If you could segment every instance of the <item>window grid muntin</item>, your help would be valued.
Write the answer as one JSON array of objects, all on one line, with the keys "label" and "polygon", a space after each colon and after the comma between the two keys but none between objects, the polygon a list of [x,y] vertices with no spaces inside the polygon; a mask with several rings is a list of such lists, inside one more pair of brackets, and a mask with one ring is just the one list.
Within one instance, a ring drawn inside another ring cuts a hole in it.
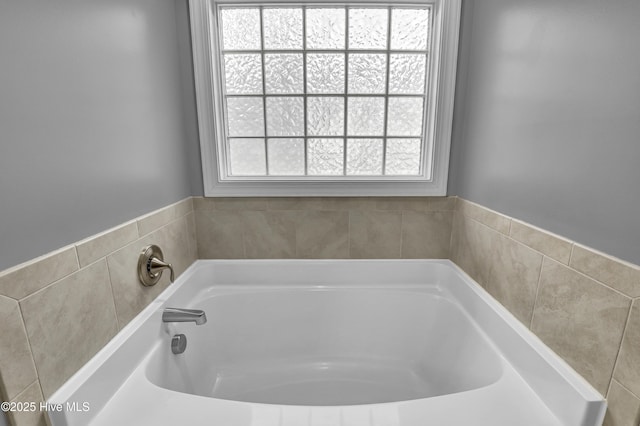
[{"label": "window grid muntin", "polygon": [[[222,115],[224,120],[223,131],[225,135],[224,145],[227,171],[231,170],[229,150],[229,139],[237,138],[248,139],[264,139],[266,174],[257,176],[261,179],[275,178],[288,180],[293,179],[328,177],[308,174],[308,139],[343,139],[343,175],[337,175],[342,180],[358,180],[368,176],[360,175],[347,175],[347,165],[348,139],[383,139],[382,174],[369,176],[387,181],[396,178],[414,178],[425,177],[425,172],[433,156],[433,143],[429,140],[427,133],[429,114],[428,108],[431,84],[431,45],[434,17],[432,4],[376,5],[363,4],[315,5],[292,4],[282,5],[248,4],[218,4],[215,15],[218,31],[218,46],[220,54],[220,80],[223,103]],[[259,9],[261,50],[252,50],[224,49],[221,20],[221,10],[238,8],[255,8]],[[345,8],[345,24],[344,49],[307,49],[306,13],[307,9],[333,9]],[[286,8],[299,8],[302,12],[302,49],[265,49],[263,9],[284,9]],[[349,13],[350,9],[385,9],[387,13],[387,49],[349,49]],[[265,56],[267,54],[302,54],[303,62],[303,89],[301,94],[266,94]],[[385,94],[351,94],[348,90],[348,72],[349,54],[386,54]],[[224,57],[228,54],[251,54],[261,54],[262,80],[263,94],[242,94],[226,95]],[[344,93],[307,93],[307,56],[309,54],[331,53],[344,55]],[[392,19],[394,9],[428,9],[428,25],[426,49],[391,49]],[[344,97],[344,134],[340,136],[334,135],[328,136],[308,135],[307,110],[307,100],[309,96],[322,97]],[[303,136],[268,136],[266,99],[270,97],[303,97]],[[391,54],[422,54],[426,56],[425,68],[424,89],[421,94],[401,93],[403,94],[389,94],[390,62]],[[235,97],[262,97],[264,136],[228,136],[227,99]],[[384,97],[383,125],[384,129],[383,135],[361,135],[357,136],[348,134],[348,101],[349,97]],[[421,132],[420,136],[387,136],[389,97],[405,97],[422,98],[423,110]],[[269,139],[304,139],[304,175],[269,175],[268,154]],[[418,175],[386,175],[387,139],[420,139],[419,170]],[[256,176],[226,174],[233,179],[251,178],[255,180]]]}]

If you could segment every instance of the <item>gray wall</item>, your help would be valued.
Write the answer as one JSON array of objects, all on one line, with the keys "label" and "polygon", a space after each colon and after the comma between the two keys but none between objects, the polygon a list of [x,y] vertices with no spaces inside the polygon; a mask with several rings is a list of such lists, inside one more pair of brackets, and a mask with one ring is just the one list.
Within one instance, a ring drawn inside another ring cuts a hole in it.
[{"label": "gray wall", "polygon": [[184,124],[176,15],[185,11],[171,0],[53,0],[0,1],[0,270],[80,239],[190,195],[190,159],[194,155],[185,145],[186,130]]},{"label": "gray wall", "polygon": [[640,3],[636,0],[491,0],[465,1],[461,57],[455,117],[449,192],[526,221],[627,260],[640,264],[640,59],[638,44],[640,40]]}]

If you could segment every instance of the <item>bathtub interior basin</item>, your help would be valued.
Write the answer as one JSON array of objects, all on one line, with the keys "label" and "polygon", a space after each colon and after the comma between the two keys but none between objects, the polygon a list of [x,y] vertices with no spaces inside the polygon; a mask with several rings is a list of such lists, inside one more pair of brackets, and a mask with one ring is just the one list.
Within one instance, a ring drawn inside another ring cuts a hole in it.
[{"label": "bathtub interior basin", "polygon": [[157,347],[147,367],[147,377],[152,383],[170,390],[209,397],[240,401],[273,404],[335,406],[392,402],[425,398],[466,391],[489,385],[500,378],[502,365],[498,354],[460,307],[443,297],[436,288],[419,289],[398,285],[394,292],[385,289],[315,288],[301,287],[271,291],[230,286],[219,288],[220,294],[199,302],[196,307],[207,312],[209,320],[206,326],[175,325],[188,339],[188,349],[177,357],[164,345]]}]

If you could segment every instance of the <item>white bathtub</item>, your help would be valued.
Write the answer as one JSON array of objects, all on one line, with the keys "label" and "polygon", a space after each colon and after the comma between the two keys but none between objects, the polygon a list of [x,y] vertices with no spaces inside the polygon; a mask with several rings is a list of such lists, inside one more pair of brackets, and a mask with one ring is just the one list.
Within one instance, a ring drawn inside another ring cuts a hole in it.
[{"label": "white bathtub", "polygon": [[[53,426],[74,425],[359,426],[488,425],[492,426],[601,425],[606,405],[598,393],[451,262],[422,260],[306,261],[297,260],[243,261],[198,261],[123,330],[109,344],[50,398],[50,404],[63,404],[63,411],[49,410]],[[161,313],[164,307],[203,309],[209,322],[198,326],[193,323],[162,324]],[[186,353],[174,356],[169,345],[172,335],[184,333],[188,341]],[[72,409],[89,406],[89,411]]]}]

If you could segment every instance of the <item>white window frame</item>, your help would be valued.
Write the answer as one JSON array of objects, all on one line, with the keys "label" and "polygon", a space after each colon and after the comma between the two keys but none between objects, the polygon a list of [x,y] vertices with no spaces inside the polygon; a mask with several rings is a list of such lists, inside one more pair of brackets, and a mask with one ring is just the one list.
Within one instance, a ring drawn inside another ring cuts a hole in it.
[{"label": "white window frame", "polygon": [[[397,2],[401,4],[431,5],[433,13],[433,39],[430,52],[431,58],[429,97],[431,101],[426,108],[427,131],[424,151],[428,153],[427,144],[431,144],[430,151],[430,164],[421,169],[431,169],[431,178],[422,177],[369,177],[359,180],[337,176],[314,179],[303,178],[263,179],[259,176],[239,179],[222,179],[218,165],[219,141],[224,141],[225,135],[222,122],[223,102],[218,62],[221,57],[216,43],[211,43],[212,37],[217,37],[218,33],[212,22],[216,12],[216,0],[189,0],[196,97],[205,197],[285,196],[446,196],[453,114],[460,17],[461,0],[413,0]],[[261,0],[254,3],[258,5],[297,3],[305,0]],[[377,1],[344,1],[350,5],[372,5]],[[247,4],[246,0],[224,0],[224,4],[232,3]],[[395,0],[386,0],[377,3],[393,4]],[[311,4],[333,4],[315,0]]]}]

